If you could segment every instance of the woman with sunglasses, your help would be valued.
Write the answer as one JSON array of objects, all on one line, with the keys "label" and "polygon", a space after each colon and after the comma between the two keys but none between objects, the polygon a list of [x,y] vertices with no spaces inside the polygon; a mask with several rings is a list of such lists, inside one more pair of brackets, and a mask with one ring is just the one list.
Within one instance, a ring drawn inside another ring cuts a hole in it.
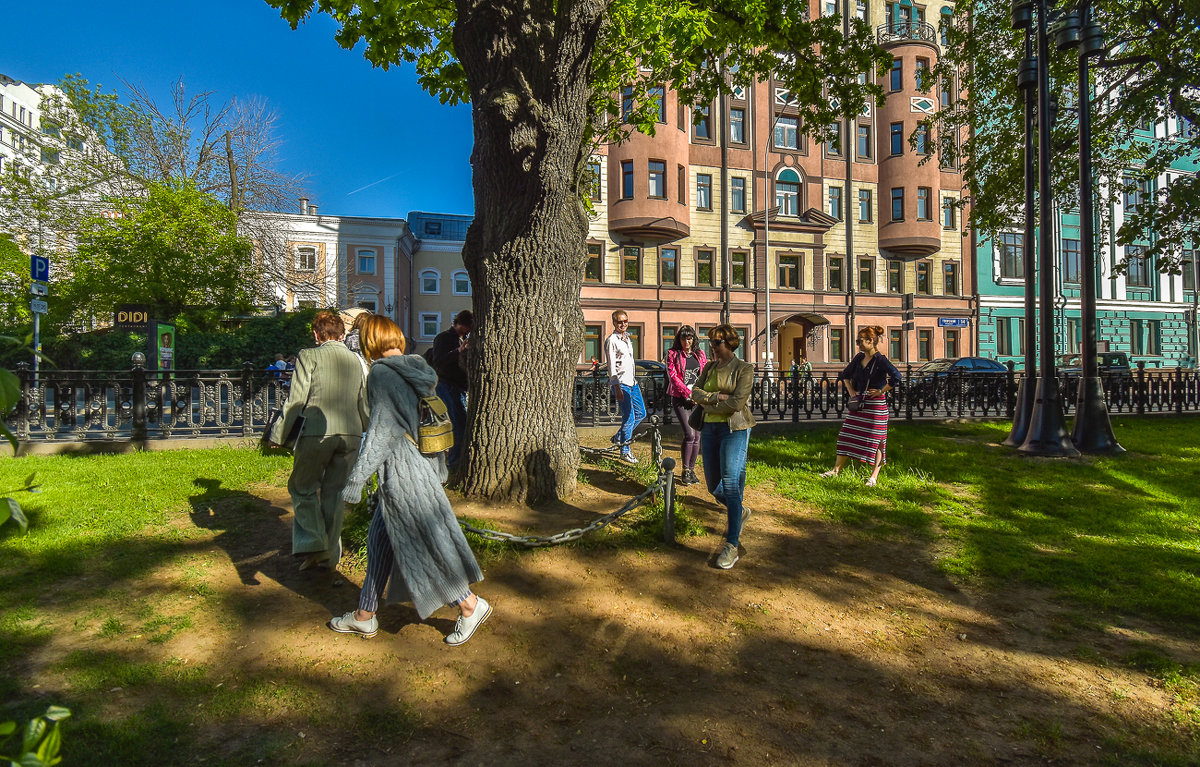
[{"label": "woman with sunglasses", "polygon": [[699,480],[695,473],[694,468],[700,449],[700,432],[689,425],[688,416],[695,405],[690,398],[692,389],[708,359],[705,354],[697,345],[695,330],[689,325],[683,325],[676,333],[673,344],[667,353],[668,394],[671,398],[674,414],[683,432],[681,451],[682,470],[680,483],[686,485],[698,484]]},{"label": "woman with sunglasses", "polygon": [[753,365],[734,356],[740,342],[738,332],[727,323],[710,329],[708,337],[712,360],[705,365],[691,391],[691,399],[704,408],[704,419],[701,434],[701,453],[703,457],[706,485],[709,492],[727,508],[726,542],[716,561],[718,568],[731,569],[738,560],[741,527],[751,511],[743,505],[748,445],[751,429],[756,423],[750,408],[750,399],[754,381]]},{"label": "woman with sunglasses", "polygon": [[901,382],[901,374],[877,347],[885,332],[882,326],[868,326],[859,329],[857,336],[858,352],[838,377],[851,398],[861,397],[861,406],[856,410],[848,410],[839,433],[837,444],[837,455],[834,467],[819,476],[826,477],[837,476],[852,458],[872,465],[871,473],[865,483],[869,487],[876,486],[881,468],[886,461],[886,442],[889,411],[885,394]]}]

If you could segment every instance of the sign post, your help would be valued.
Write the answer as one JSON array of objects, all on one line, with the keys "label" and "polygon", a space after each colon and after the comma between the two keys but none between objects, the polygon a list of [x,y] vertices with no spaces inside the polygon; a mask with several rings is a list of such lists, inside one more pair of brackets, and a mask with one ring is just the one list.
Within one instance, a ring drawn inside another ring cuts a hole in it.
[{"label": "sign post", "polygon": [[[36,296],[45,296],[49,293],[47,284],[49,276],[50,264],[49,258],[33,254],[31,258],[30,267],[31,281],[31,295]],[[39,369],[40,339],[40,316],[48,311],[48,306],[46,301],[36,298],[31,301],[30,306],[34,316],[33,339],[33,348],[34,352],[32,367],[35,377]]]}]

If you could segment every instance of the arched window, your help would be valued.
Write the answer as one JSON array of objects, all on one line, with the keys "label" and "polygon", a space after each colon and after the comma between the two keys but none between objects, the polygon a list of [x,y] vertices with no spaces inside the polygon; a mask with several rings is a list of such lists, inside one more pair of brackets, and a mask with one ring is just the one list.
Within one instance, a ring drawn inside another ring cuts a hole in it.
[{"label": "arched window", "polygon": [[940,27],[939,31],[941,47],[945,48],[949,46],[949,33],[952,23],[952,19],[953,9],[946,7],[942,7],[940,14]]},{"label": "arched window", "polygon": [[452,288],[454,295],[471,295],[471,287],[469,277],[466,270],[461,269],[455,271],[452,276]]},{"label": "arched window", "polygon": [[800,179],[796,171],[786,167],[776,176],[775,193],[775,203],[780,209],[780,215],[799,216],[800,194]]},{"label": "arched window", "polygon": [[430,268],[421,271],[419,278],[420,292],[423,294],[436,294],[440,293],[440,282],[441,276],[438,270]]}]

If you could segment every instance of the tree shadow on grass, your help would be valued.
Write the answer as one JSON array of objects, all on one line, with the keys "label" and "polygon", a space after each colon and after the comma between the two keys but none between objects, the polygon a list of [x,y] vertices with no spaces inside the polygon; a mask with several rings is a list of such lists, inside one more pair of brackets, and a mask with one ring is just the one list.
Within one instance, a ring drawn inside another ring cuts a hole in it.
[{"label": "tree shadow on grass", "polygon": [[[333,590],[335,583],[343,585],[340,574],[323,567],[300,572],[298,560],[290,555],[291,543],[291,525],[285,521],[287,510],[251,493],[221,487],[222,479],[196,478],[193,483],[204,491],[189,497],[191,521],[199,528],[218,531],[212,542],[226,552],[242,584],[248,586],[261,586],[260,576],[273,580],[305,598],[322,604],[333,613],[349,597],[340,592],[353,592],[352,586]],[[251,612],[264,609],[259,600],[248,593],[243,595],[244,609]]]},{"label": "tree shadow on grass", "polygon": [[[187,754],[190,760],[224,764],[434,764],[603,764],[656,765],[793,764],[900,765],[1023,764],[1184,764],[1197,753],[1184,734],[1165,732],[1152,748],[1141,746],[1160,733],[1132,708],[1105,706],[1103,698],[1067,694],[1065,685],[1040,683],[998,666],[981,669],[959,655],[959,642],[934,644],[928,651],[875,650],[837,625],[840,607],[872,602],[878,583],[846,575],[845,568],[911,578],[908,566],[895,567],[889,543],[860,539],[814,520],[810,536],[761,533],[747,567],[768,568],[753,592],[732,573],[712,573],[697,590],[697,558],[686,550],[660,554],[652,567],[623,571],[618,580],[582,582],[572,572],[542,571],[532,578],[520,562],[511,562],[495,574],[490,594],[498,612],[470,644],[454,649],[419,646],[382,635],[367,643],[340,636],[295,655],[227,655],[220,664],[182,664],[135,647],[79,650],[60,665],[71,685],[64,702],[77,713],[67,743],[72,765],[162,765],[162,753]],[[721,632],[672,643],[620,605],[627,594],[634,607],[723,624]],[[829,616],[788,612],[787,591],[822,590]],[[942,634],[961,628],[936,606],[919,618]],[[579,551],[579,565],[611,566],[611,552]],[[986,634],[1005,630],[975,625],[960,629],[1009,652],[1012,648]],[[829,622],[838,635],[801,627],[813,620]],[[746,602],[773,594],[769,613]],[[545,610],[515,610],[519,593],[524,604],[554,606]],[[246,620],[237,634],[249,636],[262,627]],[[935,574],[924,574],[925,587],[945,586]],[[336,669],[320,661],[334,653],[343,661]],[[591,605],[615,588],[617,601]]]}]

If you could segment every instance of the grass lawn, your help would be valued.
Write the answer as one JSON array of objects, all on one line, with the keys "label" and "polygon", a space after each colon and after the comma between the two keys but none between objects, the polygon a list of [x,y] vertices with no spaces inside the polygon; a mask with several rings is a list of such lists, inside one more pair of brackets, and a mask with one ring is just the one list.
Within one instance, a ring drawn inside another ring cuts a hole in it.
[{"label": "grass lawn", "polygon": [[1200,481],[1195,480],[1200,459],[1200,422],[1193,418],[1118,418],[1115,425],[1121,444],[1130,452],[1121,457],[1089,457],[1076,460],[1026,458],[998,444],[1009,432],[1006,423],[893,423],[888,430],[889,462],[876,489],[863,487],[864,468],[824,480],[815,475],[832,465],[836,426],[752,440],[748,483],[771,481],[782,495],[814,506],[833,520],[879,535],[915,536],[935,543],[937,565],[953,579],[996,587],[1015,582],[1054,590],[1099,622],[1127,616],[1172,624],[1200,634]]},{"label": "grass lawn", "polygon": [[[262,499],[285,485],[291,459],[247,450],[217,449],[82,457],[34,457],[0,460],[0,496],[35,473],[40,492],[15,494],[31,520],[28,535],[6,526],[0,538],[0,720],[29,718],[54,702],[75,712],[64,728],[64,764],[345,764],[349,743],[374,747],[364,764],[400,764],[398,744],[414,743],[406,759],[419,764],[433,737],[451,740],[467,728],[486,732],[489,717],[503,713],[537,718],[558,677],[604,681],[566,696],[610,710],[676,686],[670,679],[631,692],[623,685],[658,668],[693,684],[701,674],[672,655],[646,662],[661,640],[653,622],[607,657],[592,647],[620,635],[622,620],[588,617],[593,599],[692,577],[728,602],[683,604],[697,588],[646,609],[659,622],[673,616],[692,629],[706,667],[735,646],[742,671],[724,684],[752,682],[740,696],[748,701],[773,683],[775,671],[814,646],[766,633],[786,612],[767,603],[772,594],[805,584],[769,570],[762,554],[713,580],[679,549],[664,547],[643,520],[605,541],[546,552],[512,552],[474,539],[493,589],[553,594],[526,612],[560,598],[583,616],[544,624],[508,611],[489,624],[497,643],[448,653],[416,624],[390,628],[372,644],[330,634],[319,622],[354,603],[356,589],[309,588],[282,551],[291,529],[281,510]],[[1195,479],[1200,418],[1115,418],[1114,425],[1127,456],[1066,461],[1022,458],[999,446],[1005,423],[893,423],[889,435],[889,462],[877,488],[864,488],[859,466],[832,480],[816,476],[832,464],[836,425],[758,433],[751,444],[748,485],[770,493],[790,511],[760,510],[781,531],[771,538],[779,551],[810,559],[814,526],[868,547],[912,551],[918,567],[986,602],[1039,597],[1062,607],[1064,618],[1049,635],[1069,661],[1112,670],[1114,680],[1139,675],[1172,699],[1170,706],[1149,712],[1145,733],[1099,742],[1094,761],[1067,750],[1073,731],[1053,718],[1024,720],[1000,734],[1057,763],[1184,765],[1200,761],[1200,665],[1172,648],[1195,648],[1200,629],[1200,484]],[[895,648],[934,640],[953,621],[872,606],[863,608],[905,626],[898,640],[872,630],[868,656],[887,651],[904,660],[947,652]],[[810,704],[798,694],[759,701],[741,726],[787,734],[791,717]],[[749,746],[719,758],[698,734],[694,752],[655,752],[665,765],[763,761]],[[814,732],[862,726],[854,714],[834,725],[842,676],[825,696],[815,692]],[[553,737],[622,731],[565,714],[547,715]],[[702,495],[690,495],[680,535],[704,542]],[[1118,658],[1104,654],[1089,637],[1130,634],[1162,641],[1127,642]],[[927,736],[946,737],[950,722],[932,723],[942,705],[954,712],[960,690],[932,704]],[[924,701],[924,683],[899,673],[892,689]],[[1133,707],[1139,696],[1115,681],[1107,704]],[[744,580],[760,563],[765,588],[749,602]],[[863,666],[865,678],[884,676],[846,645],[845,667]],[[507,668],[470,676],[490,652]],[[495,764],[537,763],[511,747]],[[348,521],[347,543],[362,542],[365,521]],[[710,644],[701,628],[715,620],[731,621]],[[548,661],[545,691],[530,684],[540,663]],[[536,738],[503,719],[513,743]],[[817,637],[835,642],[837,617]],[[793,685],[820,670],[808,660]],[[594,466],[580,471],[584,482],[602,479]],[[563,632],[561,652],[552,643],[550,625]],[[295,599],[263,598],[268,586]],[[772,670],[753,672],[758,657]]]}]

